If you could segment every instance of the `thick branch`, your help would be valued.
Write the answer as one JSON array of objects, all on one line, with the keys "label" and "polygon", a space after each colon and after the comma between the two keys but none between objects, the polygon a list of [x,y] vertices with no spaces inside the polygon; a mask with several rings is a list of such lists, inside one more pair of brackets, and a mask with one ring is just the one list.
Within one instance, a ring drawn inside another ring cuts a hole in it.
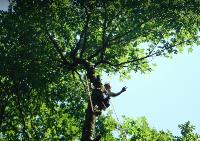
[{"label": "thick branch", "polygon": [[167,47],[164,46],[162,49],[163,50],[158,50],[154,52],[152,51],[156,48],[155,47],[148,53],[149,54],[143,57],[131,60],[126,61],[116,64],[111,63],[110,61],[106,60],[101,61],[100,64],[104,63],[114,67],[124,67],[124,65],[140,61],[150,57],[156,56],[163,53],[165,51],[169,49],[171,49],[188,41],[181,41],[183,42],[179,42],[179,43],[174,45],[170,45]]},{"label": "thick branch", "polygon": [[[108,20],[106,7],[104,4],[105,11],[104,16],[104,18],[105,16],[103,25],[102,38],[102,45],[99,45],[100,48],[93,54],[89,57],[88,56],[88,60],[90,60],[97,56],[101,53],[101,59],[102,61],[105,51],[105,50],[108,46],[108,42],[110,41],[110,38],[113,33],[113,32],[116,28],[119,25],[115,26],[114,27],[112,25],[112,21],[118,17],[122,11],[122,7],[118,10],[120,11],[117,11],[114,17],[115,18],[113,18],[109,20]],[[110,33],[107,37],[107,39],[105,35],[106,35],[106,31],[107,27],[112,27],[114,28],[112,28],[112,29]],[[100,62],[96,63],[99,64],[99,63]],[[126,10],[125,13],[126,15]]]},{"label": "thick branch", "polygon": [[73,69],[73,65],[67,61],[63,54],[62,53],[62,52],[59,47],[58,43],[56,41],[53,37],[52,35],[48,34],[49,39],[50,39],[53,44],[54,47],[59,54],[65,66],[66,66],[71,69]]},{"label": "thick branch", "polygon": [[75,47],[71,53],[72,58],[73,57],[76,57],[77,56],[77,52],[81,49],[80,56],[81,59],[83,55],[83,54],[85,51],[86,47],[86,43],[88,35],[88,31],[90,18],[90,15],[88,11],[87,7],[83,7],[85,8],[86,18],[84,27],[82,32],[81,32],[79,41],[77,42]]},{"label": "thick branch", "polygon": [[[136,36],[130,36],[130,33],[133,33],[135,29],[139,29],[140,26],[149,20],[151,20],[152,19],[148,19],[148,20],[144,21],[136,26],[136,27],[129,30],[121,34],[116,36],[112,39],[110,39],[114,31],[118,25],[116,27],[112,28],[111,32],[110,33],[107,37],[103,43],[104,43],[100,49],[99,49],[93,54],[89,57],[88,56],[88,60],[90,60],[95,57],[99,55],[100,53],[103,54],[105,53],[105,49],[112,46],[112,45],[121,43],[124,41],[119,39],[123,39],[124,37],[129,37],[128,39],[126,38],[125,41],[125,42],[129,42],[129,41],[134,39],[138,37]],[[101,65],[102,60],[102,58],[100,61],[96,63],[96,65],[97,67],[100,63]],[[126,12],[125,13],[126,15]]]},{"label": "thick branch", "polygon": [[[82,49],[80,53],[80,58],[82,58],[83,54],[85,51],[86,47],[86,43],[88,34],[88,30],[90,18],[90,16],[87,10],[87,8],[85,8],[86,10],[86,17],[87,15],[86,20],[83,32],[84,36],[83,42]],[[79,39],[82,40],[82,37]]]},{"label": "thick branch", "polygon": [[105,40],[106,36],[106,32],[107,26],[106,27],[107,23],[107,10],[105,2],[104,3],[104,7],[105,11],[104,16],[103,28],[102,41],[102,47],[100,60],[103,60],[104,56],[107,43],[106,38]]}]

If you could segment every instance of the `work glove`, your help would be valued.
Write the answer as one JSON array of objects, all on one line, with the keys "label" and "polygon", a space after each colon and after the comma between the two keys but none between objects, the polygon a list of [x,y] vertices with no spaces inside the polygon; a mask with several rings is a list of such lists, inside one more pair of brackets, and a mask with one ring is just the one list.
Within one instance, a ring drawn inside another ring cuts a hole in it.
[{"label": "work glove", "polygon": [[123,87],[121,91],[124,92],[126,91],[127,87],[125,87],[127,86]]}]

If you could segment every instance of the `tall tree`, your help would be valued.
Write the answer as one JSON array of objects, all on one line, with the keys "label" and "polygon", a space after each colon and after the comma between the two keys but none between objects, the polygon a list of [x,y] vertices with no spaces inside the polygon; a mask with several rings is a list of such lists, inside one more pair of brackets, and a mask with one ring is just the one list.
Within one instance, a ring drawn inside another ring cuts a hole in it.
[{"label": "tall tree", "polygon": [[[199,43],[199,37],[200,5],[199,1],[183,0],[170,1],[144,0],[88,0],[84,1],[80,0],[13,0],[11,3],[7,12],[1,11],[0,16],[0,51],[1,67],[0,71],[1,83],[1,111],[1,127],[5,121],[4,117],[16,118],[21,124],[21,137],[27,138],[31,138],[27,123],[28,118],[42,118],[41,112],[36,111],[38,105],[42,111],[48,110],[53,119],[53,115],[56,110],[56,106],[67,105],[72,107],[68,109],[68,115],[74,114],[76,120],[78,117],[83,120],[80,112],[85,108],[85,102],[88,101],[83,124],[81,141],[90,141],[92,137],[97,115],[92,112],[93,107],[86,93],[88,82],[93,84],[94,90],[98,91],[101,86],[101,80],[98,76],[105,72],[109,74],[120,73],[122,77],[126,76],[132,71],[136,71],[146,72],[151,70],[150,60],[157,56],[163,56],[167,57],[182,51],[185,46],[189,46]],[[78,105],[80,110],[74,113],[70,113]],[[8,109],[15,107],[18,112],[14,113]],[[15,128],[15,124],[12,120],[7,124],[11,124]],[[39,127],[48,130],[48,127]],[[193,49],[190,47],[189,52]],[[30,107],[34,104],[34,108]],[[43,117],[45,121],[47,117]]]}]

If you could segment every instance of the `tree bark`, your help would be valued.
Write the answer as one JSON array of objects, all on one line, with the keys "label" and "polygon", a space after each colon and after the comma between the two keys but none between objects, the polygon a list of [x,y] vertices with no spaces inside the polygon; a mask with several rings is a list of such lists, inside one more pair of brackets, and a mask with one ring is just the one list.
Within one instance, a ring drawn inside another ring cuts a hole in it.
[{"label": "tree bark", "polygon": [[81,141],[98,141],[101,139],[98,137],[95,139],[93,139],[95,135],[94,136],[95,126],[97,114],[94,108],[94,105],[96,105],[98,100],[99,99],[94,100],[94,95],[97,95],[97,90],[99,93],[99,90],[102,91],[100,90],[102,85],[100,78],[100,77],[97,76],[96,78],[95,74],[94,76],[95,72],[93,67],[87,67],[89,68],[87,72],[87,76],[90,80],[90,81],[94,86],[94,91],[92,93],[91,97],[93,97],[88,100],[88,106],[85,112],[85,119],[84,124],[82,130],[82,136]]},{"label": "tree bark", "polygon": [[[101,139],[98,136],[97,140],[95,139],[93,139],[93,137],[95,126],[96,118],[97,116],[94,111],[93,106],[96,104],[94,100],[89,99],[88,102],[88,106],[85,112],[85,119],[82,130],[82,134],[81,141],[97,141]],[[86,60],[78,58],[73,54],[71,54],[72,59],[74,62],[74,64],[79,64],[83,66],[87,72],[87,77],[93,85],[95,90],[100,90],[102,85],[101,81],[99,76],[95,76],[95,69],[93,65],[92,65]],[[92,95],[95,94],[94,92]]]},{"label": "tree bark", "polygon": [[94,135],[93,136],[95,128],[96,116],[92,110],[92,106],[90,100],[88,103],[88,106],[85,112],[86,113],[85,116],[85,120],[82,131],[82,136],[81,141],[91,141],[94,139],[92,139]]}]

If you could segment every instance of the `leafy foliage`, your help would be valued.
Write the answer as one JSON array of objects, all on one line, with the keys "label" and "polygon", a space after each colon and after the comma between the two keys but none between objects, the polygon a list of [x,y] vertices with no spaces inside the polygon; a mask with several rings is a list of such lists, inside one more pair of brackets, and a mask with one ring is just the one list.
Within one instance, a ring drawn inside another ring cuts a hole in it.
[{"label": "leafy foliage", "polygon": [[[75,140],[80,138],[81,129],[84,119],[84,112],[89,98],[86,89],[88,78],[90,82],[95,83],[95,76],[104,72],[113,74],[120,73],[122,77],[126,77],[132,71],[144,73],[151,70],[151,65],[150,60],[157,56],[163,56],[167,57],[178,52],[182,52],[185,46],[191,46],[188,51],[192,52],[192,45],[199,43],[199,1],[178,0],[173,2],[169,1],[143,0],[144,1],[132,0],[118,0],[114,1],[108,0],[91,0],[87,1],[75,0],[53,0],[49,1],[39,0],[12,0],[8,11],[0,11],[0,128],[0,132],[3,138],[10,140]],[[109,115],[99,117],[97,124],[97,131],[103,134],[103,140],[123,140],[125,132],[128,134],[130,140],[172,140],[173,138],[170,132],[157,131],[148,127],[148,123],[143,119],[136,121],[128,118],[124,118],[124,123],[120,126],[119,137],[115,137],[112,132],[120,125]],[[192,133],[193,127],[188,124],[180,126],[183,132],[182,138],[177,137],[177,140],[198,140],[198,136]]]},{"label": "leafy foliage", "polygon": [[176,137],[176,141],[199,141],[200,139],[200,135],[199,135],[195,133],[193,133],[193,132],[195,128],[195,127],[196,126],[192,125],[191,124],[189,121],[184,124],[179,125],[179,127],[181,130],[181,135],[183,136],[179,137]]},{"label": "leafy foliage", "polygon": [[165,131],[161,130],[159,131],[155,129],[150,127],[146,118],[145,117],[141,117],[137,119],[127,118],[129,117],[124,116],[122,119],[123,122],[117,121],[111,117],[112,113],[109,112],[107,115],[101,116],[97,122],[97,127],[98,125],[97,131],[99,131],[103,137],[102,136],[102,141],[108,141],[106,140],[113,141],[125,141],[123,140],[132,141],[182,141],[199,141],[200,139],[200,138],[199,134],[194,133],[195,128],[190,122],[186,122],[183,124],[179,125],[179,127],[181,131],[181,135],[179,136],[174,136],[169,130]]}]

